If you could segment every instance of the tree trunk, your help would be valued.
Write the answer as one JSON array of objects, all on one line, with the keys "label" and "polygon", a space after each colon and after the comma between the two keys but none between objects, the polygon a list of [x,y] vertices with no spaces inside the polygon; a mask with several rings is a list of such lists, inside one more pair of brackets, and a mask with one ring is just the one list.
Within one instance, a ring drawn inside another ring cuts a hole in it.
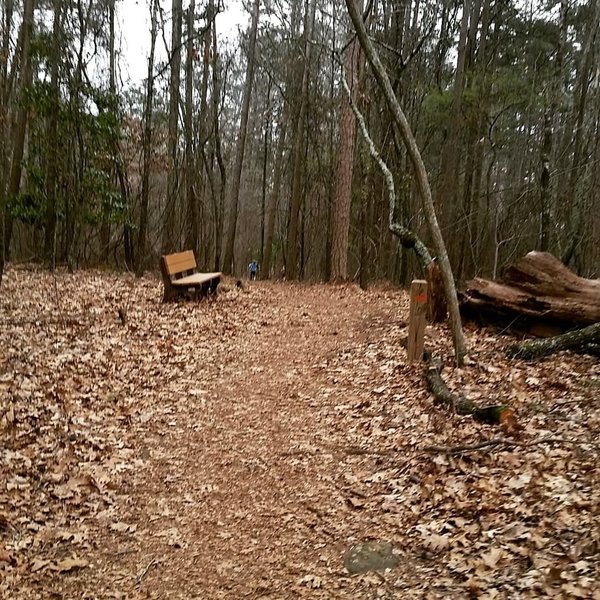
[{"label": "tree trunk", "polygon": [[34,14],[34,0],[25,0],[23,9],[21,67],[21,72],[19,78],[18,93],[19,101],[16,116],[16,123],[13,135],[12,157],[6,194],[0,207],[0,217],[3,221],[0,225],[0,284],[3,276],[5,261],[9,255],[12,227],[12,220],[8,214],[6,207],[6,199],[11,199],[19,193],[22,170],[22,164],[27,127],[28,115],[26,96],[26,91],[32,80],[32,67],[30,53]]},{"label": "tree trunk", "polygon": [[292,178],[290,198],[290,210],[287,237],[286,256],[286,275],[288,279],[293,280],[298,278],[298,257],[299,223],[300,211],[303,199],[304,142],[305,122],[308,100],[310,68],[312,30],[315,13],[315,0],[305,0],[304,37],[304,57],[300,104],[295,127],[294,144],[292,154]]},{"label": "tree trunk", "polygon": [[544,252],[548,251],[550,247],[551,204],[550,175],[550,162],[552,150],[552,116],[550,111],[546,110],[544,114],[544,122],[542,138],[540,183],[540,207],[541,211],[540,228],[540,250]]},{"label": "tree trunk", "polygon": [[[208,175],[208,166],[205,170],[205,149],[209,138],[208,115],[208,82],[211,45],[211,34],[212,24],[210,20],[216,17],[210,5],[206,13],[206,18],[210,22],[201,30],[201,36],[203,48],[202,55],[202,74],[199,93],[200,109],[196,116],[196,123],[198,142],[198,148],[195,154],[199,155],[201,159],[197,169],[197,188],[200,194],[198,199],[202,213],[200,217],[203,225],[199,242],[202,249],[203,265],[212,264],[212,257],[209,259],[210,248],[208,243],[209,235],[207,228],[207,218],[203,216],[206,204],[205,198],[206,194],[206,182]],[[209,187],[213,184],[209,181]]]},{"label": "tree trunk", "polygon": [[273,242],[276,216],[279,203],[279,199],[285,156],[284,151],[287,137],[288,121],[286,109],[287,108],[283,107],[281,121],[279,129],[279,138],[277,142],[274,170],[273,185],[268,205],[263,256],[263,263],[261,269],[261,278],[266,279],[270,278],[272,264]]},{"label": "tree trunk", "polygon": [[144,263],[146,259],[149,197],[149,185],[151,166],[152,149],[151,145],[152,139],[152,120],[154,89],[154,61],[157,32],[157,8],[158,0],[151,0],[151,39],[146,86],[146,93],[143,123],[143,156],[141,190],[139,228],[135,261],[136,265],[136,276],[141,277],[144,269]]},{"label": "tree trunk", "polygon": [[178,209],[179,185],[179,116],[181,64],[182,24],[183,11],[182,6],[182,0],[172,0],[172,18],[171,51],[169,92],[168,141],[169,168],[167,178],[167,195],[165,205],[165,221],[162,239],[162,254],[168,254],[176,250],[175,237],[175,229],[176,217]]},{"label": "tree trunk", "polygon": [[186,249],[191,249],[198,258],[198,236],[199,220],[198,199],[195,186],[196,172],[194,161],[193,132],[193,73],[194,41],[195,0],[191,0],[187,12],[186,35],[187,33],[185,75],[185,109],[184,113],[185,159],[186,205],[187,210],[186,214],[185,243]]},{"label": "tree trunk", "polygon": [[588,93],[590,82],[590,72],[592,68],[596,46],[595,42],[600,24],[600,0],[592,0],[591,5],[593,18],[589,21],[589,28],[578,75],[575,126],[575,135],[573,143],[573,157],[566,201],[566,205],[570,208],[571,220],[570,234],[568,240],[567,246],[563,253],[562,258],[563,263],[568,266],[572,259],[577,248],[581,241],[581,232],[584,222],[583,193],[577,188],[582,168],[584,121]]},{"label": "tree trunk", "polygon": [[[354,155],[356,131],[356,123],[353,112],[344,93],[342,97],[340,116],[340,137],[333,211],[332,230],[331,281],[347,280],[348,241],[350,225]],[[359,79],[360,45],[356,37],[346,49],[344,60],[343,69],[355,103],[359,94]]]},{"label": "tree trunk", "polygon": [[452,101],[449,126],[446,138],[443,146],[439,180],[437,188],[437,206],[442,216],[441,222],[449,226],[452,219],[456,219],[458,214],[457,207],[458,185],[462,143],[461,142],[462,102],[464,89],[466,56],[471,0],[463,0],[461,27],[457,53],[457,60],[454,80]]},{"label": "tree trunk", "polygon": [[266,106],[263,117],[263,144],[262,167],[261,205],[261,230],[260,253],[260,266],[263,267],[266,229],[266,203],[268,176],[267,172],[269,148],[270,147],[272,131],[271,124],[272,113],[271,108],[271,96],[272,80],[270,76],[267,91],[267,99]]},{"label": "tree trunk", "polygon": [[259,14],[260,0],[255,0],[253,5],[247,67],[242,102],[239,133],[237,141],[233,177],[229,221],[223,265],[223,271],[229,274],[233,273],[234,265],[234,251],[238,212],[239,196],[247,129],[249,109],[252,91],[255,61],[255,53]]},{"label": "tree trunk", "polygon": [[417,144],[407,120],[394,94],[389,78],[367,33],[364,24],[355,4],[355,0],[345,0],[363,50],[372,68],[380,88],[384,94],[388,107],[401,134],[411,161],[424,212],[435,247],[439,264],[444,282],[444,287],[448,306],[456,360],[458,365],[462,365],[467,352],[467,348],[462,327],[455,285],[448,257],[435,212],[430,186],[424,164]]},{"label": "tree trunk", "polygon": [[45,191],[47,203],[44,242],[44,257],[54,267],[57,218],[57,195],[58,157],[55,150],[58,142],[58,123],[60,107],[59,71],[60,62],[59,58],[63,17],[62,0],[53,0],[53,7],[54,14],[53,21],[53,30],[50,66],[50,112],[47,134],[48,150],[46,172]]},{"label": "tree trunk", "polygon": [[[215,271],[221,270],[221,254],[223,231],[224,209],[227,178],[225,164],[222,155],[220,129],[220,109],[219,111],[221,92],[218,70],[219,65],[217,49],[217,42],[216,19],[213,19],[212,26],[212,113],[214,136],[215,151],[220,177],[219,195],[218,200],[215,198],[214,210],[215,216],[215,260],[214,264]],[[212,15],[214,15],[214,0],[210,0],[209,6]]]},{"label": "tree trunk", "polygon": [[554,245],[554,237],[551,230],[554,207],[554,198],[551,179],[552,165],[556,158],[553,154],[554,138],[554,131],[557,121],[563,90],[565,53],[567,40],[569,4],[567,0],[561,0],[559,16],[560,33],[556,49],[556,57],[554,63],[553,76],[549,89],[549,106],[544,112],[544,121],[542,137],[540,180],[540,251],[551,252]]}]

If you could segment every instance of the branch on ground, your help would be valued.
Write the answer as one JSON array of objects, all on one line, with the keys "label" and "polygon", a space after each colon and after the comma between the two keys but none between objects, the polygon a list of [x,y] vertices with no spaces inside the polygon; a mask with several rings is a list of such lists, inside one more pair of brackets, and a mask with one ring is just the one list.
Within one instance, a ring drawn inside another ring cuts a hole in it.
[{"label": "branch on ground", "polygon": [[578,350],[585,351],[588,347],[593,354],[595,348],[600,344],[600,322],[587,327],[562,334],[557,336],[510,345],[506,350],[506,354],[512,358],[518,358],[528,360],[534,360],[554,353],[563,350]]},{"label": "branch on ground", "polygon": [[429,352],[425,351],[424,356],[426,365],[425,370],[425,376],[429,391],[433,394],[435,404],[440,405],[444,405],[450,408],[456,413],[460,415],[471,415],[478,421],[490,424],[502,424],[505,420],[510,418],[514,419],[514,415],[511,409],[504,405],[500,405],[480,406],[468,399],[453,392],[448,388],[441,375],[442,365],[441,360],[432,356]]},{"label": "branch on ground", "polygon": [[478,443],[472,444],[452,446],[443,446],[435,445],[424,447],[420,450],[430,453],[461,454],[463,453],[480,450],[489,450],[499,447],[507,448],[522,447],[526,448],[544,444],[584,444],[588,443],[580,440],[570,440],[554,436],[547,436],[527,442],[523,442],[501,438],[496,438]]}]

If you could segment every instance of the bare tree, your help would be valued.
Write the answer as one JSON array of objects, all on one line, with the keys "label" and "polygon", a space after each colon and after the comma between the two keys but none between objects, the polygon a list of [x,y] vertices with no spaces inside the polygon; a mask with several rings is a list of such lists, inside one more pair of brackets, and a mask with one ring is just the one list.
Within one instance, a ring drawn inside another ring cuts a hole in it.
[{"label": "bare tree", "polygon": [[448,306],[456,360],[457,364],[462,365],[467,353],[467,347],[463,332],[455,285],[447,253],[435,213],[431,191],[427,174],[419,149],[409,124],[400,106],[393,90],[388,76],[381,62],[373,44],[367,33],[364,23],[354,0],[346,0],[346,5],[355,28],[358,38],[380,88],[385,96],[386,102],[401,135],[411,161],[423,209],[434,245],[443,280],[446,298]]},{"label": "bare tree", "polygon": [[150,50],[148,61],[143,127],[143,148],[141,193],[140,206],[139,228],[135,261],[136,265],[135,271],[137,276],[142,276],[146,258],[148,219],[149,191],[152,150],[152,138],[154,86],[154,64],[157,29],[158,0],[151,0],[150,14],[151,12]]},{"label": "bare tree", "polygon": [[186,33],[187,37],[186,46],[185,81],[185,99],[184,122],[185,154],[186,209],[185,246],[193,251],[198,257],[198,222],[199,218],[198,197],[195,185],[196,173],[194,159],[194,153],[193,140],[194,136],[193,127],[193,76],[194,42],[195,0],[191,0],[187,12]]},{"label": "bare tree", "polygon": [[314,22],[315,8],[315,0],[305,0],[304,33],[304,58],[299,110],[296,118],[294,140],[292,154],[292,174],[289,223],[288,224],[286,263],[286,274],[289,279],[296,279],[299,273],[298,262],[299,220],[303,196],[303,175],[305,143],[304,133],[305,129],[304,123],[307,109],[309,86],[312,27]]},{"label": "bare tree", "polygon": [[[26,91],[31,82],[32,76],[31,53],[31,42],[33,27],[34,0],[25,0],[22,26],[21,31],[21,68],[18,89],[19,104],[16,112],[15,127],[13,133],[12,157],[6,194],[6,198],[12,198],[19,192],[22,173],[22,164],[27,126],[28,118],[28,112],[26,102]],[[7,212],[4,199],[1,207],[0,216],[2,220],[0,227],[0,284],[4,271],[5,259],[9,252],[12,232],[12,221]]]},{"label": "bare tree", "polygon": [[253,5],[247,66],[243,94],[239,133],[237,141],[232,186],[229,222],[223,264],[223,271],[227,273],[233,273],[234,250],[237,222],[241,176],[245,149],[248,120],[250,101],[252,92],[254,73],[256,42],[259,16],[260,0],[255,0]]},{"label": "bare tree", "polygon": [[[349,103],[346,97],[342,95],[340,115],[340,139],[333,212],[332,229],[331,280],[345,280],[347,276],[347,267],[349,235],[351,211],[351,196],[354,165],[354,154],[356,131],[356,122]],[[359,90],[359,79],[360,45],[355,37],[350,44],[346,47],[343,68],[346,80],[351,90],[353,102],[357,101]]]},{"label": "bare tree", "polygon": [[178,205],[179,189],[179,113],[181,69],[182,19],[183,15],[182,6],[182,0],[172,0],[172,22],[170,68],[169,95],[168,138],[169,166],[167,185],[165,224],[163,231],[162,248],[163,254],[175,250],[175,223]]}]

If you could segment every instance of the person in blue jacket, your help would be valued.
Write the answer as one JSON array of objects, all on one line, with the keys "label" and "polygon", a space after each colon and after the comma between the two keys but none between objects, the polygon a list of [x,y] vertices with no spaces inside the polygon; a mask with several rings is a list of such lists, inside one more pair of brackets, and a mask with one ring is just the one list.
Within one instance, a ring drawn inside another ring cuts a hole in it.
[{"label": "person in blue jacket", "polygon": [[258,263],[254,260],[253,260],[249,263],[248,267],[249,275],[250,280],[256,280],[257,273],[258,269]]}]

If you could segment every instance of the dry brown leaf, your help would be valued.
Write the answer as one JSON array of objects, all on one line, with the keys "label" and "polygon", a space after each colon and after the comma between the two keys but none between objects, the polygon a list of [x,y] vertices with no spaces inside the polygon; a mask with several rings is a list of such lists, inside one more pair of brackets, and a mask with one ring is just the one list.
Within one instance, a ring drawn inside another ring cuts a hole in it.
[{"label": "dry brown leaf", "polygon": [[451,544],[451,540],[447,536],[439,535],[434,533],[430,533],[423,536],[423,546],[429,550],[433,552],[439,552],[445,550],[449,548]]},{"label": "dry brown leaf", "polygon": [[75,558],[68,558],[57,562],[54,569],[60,573],[70,572],[74,570],[85,568],[89,566],[89,562],[87,560]]},{"label": "dry brown leaf", "polygon": [[10,563],[12,560],[11,556],[5,549],[1,548],[0,549],[0,563],[4,562],[5,563]]},{"label": "dry brown leaf", "polygon": [[491,569],[496,569],[499,562],[502,558],[504,554],[503,550],[501,548],[493,547],[487,552],[482,553],[481,558],[484,564]]},{"label": "dry brown leaf", "polygon": [[38,559],[34,559],[32,563],[30,564],[29,569],[32,573],[35,573],[44,569],[49,565],[51,564],[51,560]]}]

